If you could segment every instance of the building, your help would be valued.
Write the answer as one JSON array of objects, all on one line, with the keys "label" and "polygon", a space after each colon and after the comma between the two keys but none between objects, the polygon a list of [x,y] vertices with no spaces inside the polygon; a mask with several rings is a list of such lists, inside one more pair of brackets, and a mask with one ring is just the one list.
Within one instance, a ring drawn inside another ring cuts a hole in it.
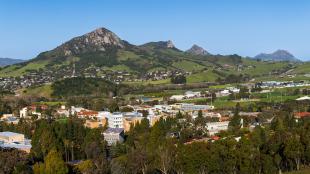
[{"label": "building", "polygon": [[105,118],[104,118],[100,120],[88,119],[85,121],[84,126],[91,129],[96,128],[104,127],[106,124],[107,123]]},{"label": "building", "polygon": [[0,132],[0,141],[3,141],[5,143],[22,142],[25,140],[25,139],[23,134],[16,133],[12,132]]},{"label": "building", "polygon": [[108,125],[109,128],[123,128],[123,113],[119,112],[114,112],[114,113],[107,115]]},{"label": "building", "polygon": [[187,112],[192,111],[196,111],[203,110],[201,111],[210,110],[214,109],[214,106],[208,105],[198,105],[187,103],[182,103],[181,106],[180,110],[181,108],[181,110]]},{"label": "building", "polygon": [[142,113],[138,112],[128,112],[123,114],[123,127],[125,132],[128,132],[130,130],[131,126],[137,125],[136,124],[141,122],[143,118],[144,118]]},{"label": "building", "polygon": [[98,117],[98,113],[99,112],[90,110],[82,109],[84,110],[80,110],[79,112],[76,112],[77,117],[82,118],[96,118]]},{"label": "building", "polygon": [[22,134],[11,132],[0,132],[0,147],[5,148],[14,148],[25,151],[29,153],[31,149],[31,141],[27,139],[26,140],[23,134]]},{"label": "building", "polygon": [[21,109],[20,112],[20,118],[24,118],[28,116],[28,109],[29,108],[25,107]]},{"label": "building", "polygon": [[185,99],[185,96],[183,95],[172,95],[170,98],[170,100],[177,100],[177,101]]},{"label": "building", "polygon": [[299,119],[302,118],[306,117],[310,117],[310,112],[296,112],[298,113],[294,113],[294,117]]},{"label": "building", "polygon": [[106,143],[110,146],[117,143],[122,143],[124,140],[124,129],[122,128],[108,128],[107,130],[103,132],[104,140],[108,142]]},{"label": "building", "polygon": [[229,121],[225,121],[223,122],[214,122],[206,123],[206,127],[209,133],[209,135],[212,135],[210,136],[217,134],[215,133],[219,133],[221,131],[226,131],[228,129]]},{"label": "building", "polygon": [[192,98],[201,97],[201,92],[200,92],[186,91],[185,93],[185,97],[188,98]]}]

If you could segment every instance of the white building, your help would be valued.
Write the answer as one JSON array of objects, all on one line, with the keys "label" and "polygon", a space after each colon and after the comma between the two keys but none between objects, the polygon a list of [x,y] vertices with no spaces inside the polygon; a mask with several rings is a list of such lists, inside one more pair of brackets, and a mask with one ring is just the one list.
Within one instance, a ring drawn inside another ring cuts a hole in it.
[{"label": "white building", "polygon": [[220,132],[220,131],[224,131],[228,129],[229,121],[224,121],[226,122],[214,122],[206,123],[206,127],[209,133],[209,135],[213,135]]},{"label": "white building", "polygon": [[107,115],[108,125],[109,128],[123,128],[123,113],[119,112],[114,112],[114,113]]},{"label": "white building", "polygon": [[0,132],[0,141],[3,141],[5,143],[22,142],[25,140],[25,139],[23,134],[16,133],[12,132]]},{"label": "white building", "polygon": [[108,145],[110,146],[117,143],[122,143],[124,140],[124,129],[122,128],[108,128],[107,130],[102,133],[104,137],[104,140],[107,141]]},{"label": "white building", "polygon": [[183,95],[172,95],[170,98],[170,100],[177,100],[177,101],[185,99],[185,96]]},{"label": "white building", "polygon": [[29,108],[25,107],[21,109],[20,112],[20,118],[24,118],[28,116],[28,109]]},{"label": "white building", "polygon": [[200,97],[201,96],[201,92],[198,92],[188,91],[186,92],[185,93],[185,97],[188,98],[193,98]]},{"label": "white building", "polygon": [[0,147],[5,148],[14,148],[25,151],[29,153],[32,146],[31,145],[31,141],[26,139],[25,138],[23,134],[16,133],[12,132],[0,132]]}]

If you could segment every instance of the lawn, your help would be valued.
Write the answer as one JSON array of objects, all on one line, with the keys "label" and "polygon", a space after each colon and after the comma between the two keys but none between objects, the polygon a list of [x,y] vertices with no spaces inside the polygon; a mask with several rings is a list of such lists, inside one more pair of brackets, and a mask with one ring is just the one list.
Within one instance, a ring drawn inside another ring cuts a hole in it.
[{"label": "lawn", "polygon": [[0,71],[0,77],[7,77],[12,76],[14,77],[19,76],[24,74],[29,70],[39,70],[40,68],[44,68],[47,63],[46,61],[41,61],[34,63],[32,62],[27,64],[26,66],[20,67],[17,65],[9,66],[6,68],[5,68]]}]

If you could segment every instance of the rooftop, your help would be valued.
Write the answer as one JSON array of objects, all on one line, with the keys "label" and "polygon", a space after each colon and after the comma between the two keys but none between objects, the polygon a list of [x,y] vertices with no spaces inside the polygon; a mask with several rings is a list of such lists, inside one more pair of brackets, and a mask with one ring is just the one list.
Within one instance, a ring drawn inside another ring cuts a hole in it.
[{"label": "rooftop", "polygon": [[11,132],[0,132],[0,136],[5,136],[10,137],[8,136],[13,136],[24,135],[22,134]]},{"label": "rooftop", "polygon": [[124,129],[122,128],[109,128],[105,131],[103,132],[106,133],[120,133],[124,131]]}]

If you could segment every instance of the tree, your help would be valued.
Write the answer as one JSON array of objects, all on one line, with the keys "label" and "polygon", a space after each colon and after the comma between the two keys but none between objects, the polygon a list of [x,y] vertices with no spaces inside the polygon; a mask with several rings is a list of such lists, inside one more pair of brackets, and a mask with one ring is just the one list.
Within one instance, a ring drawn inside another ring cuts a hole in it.
[{"label": "tree", "polygon": [[187,82],[186,77],[185,75],[177,75],[173,77],[171,77],[171,83],[176,84],[185,84]]},{"label": "tree", "polygon": [[92,174],[94,173],[94,169],[95,167],[92,161],[90,160],[87,160],[83,161],[76,166],[78,167],[76,167],[78,171],[79,171],[83,174]]},{"label": "tree", "polygon": [[52,149],[44,159],[44,163],[39,163],[35,164],[34,169],[34,173],[37,174],[43,174],[41,173],[48,174],[66,174],[68,173],[68,169],[66,165],[61,156],[61,154],[54,149]]}]

